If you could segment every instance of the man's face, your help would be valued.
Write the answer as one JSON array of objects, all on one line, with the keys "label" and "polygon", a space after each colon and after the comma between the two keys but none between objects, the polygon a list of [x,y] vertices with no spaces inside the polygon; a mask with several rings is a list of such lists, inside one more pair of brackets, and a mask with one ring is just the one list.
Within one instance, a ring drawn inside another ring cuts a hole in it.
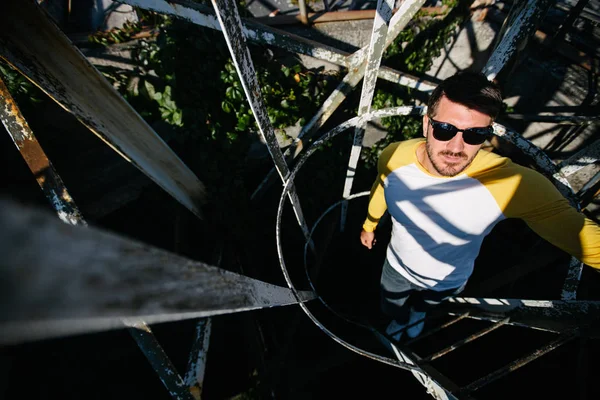
[{"label": "man's face", "polygon": [[[458,174],[468,167],[478,152],[482,145],[472,145],[464,142],[463,137],[463,132],[458,132],[453,138],[448,141],[440,141],[434,138],[433,133],[433,129],[430,125],[427,115],[423,116],[423,133],[426,138],[426,153],[423,162],[425,168],[433,175],[450,177]],[[473,127],[484,127],[488,126],[493,122],[491,117],[478,111],[470,109],[460,104],[452,102],[444,96],[440,100],[435,114],[432,118],[436,121],[448,123],[453,125],[459,129],[465,129]]]}]

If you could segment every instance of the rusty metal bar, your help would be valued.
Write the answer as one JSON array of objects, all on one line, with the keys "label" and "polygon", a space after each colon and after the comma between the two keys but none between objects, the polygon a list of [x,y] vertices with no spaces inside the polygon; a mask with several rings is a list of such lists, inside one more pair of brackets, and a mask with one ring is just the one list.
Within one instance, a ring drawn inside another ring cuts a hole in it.
[{"label": "rusty metal bar", "polygon": [[502,320],[465,338],[433,354],[423,358],[423,362],[429,362],[441,357],[457,349],[466,344],[487,334],[488,333],[493,331],[506,324],[509,320],[509,317]]},{"label": "rusty metal bar", "polygon": [[173,399],[192,400],[197,400],[192,394],[163,349],[156,339],[149,326],[145,323],[141,321],[124,321],[125,325],[129,327],[128,331],[134,339],[156,372]]},{"label": "rusty metal bar", "polygon": [[534,33],[538,24],[542,20],[551,4],[552,0],[528,0],[527,2],[523,2],[516,4],[518,14],[515,19],[510,25],[489,59],[482,71],[490,80],[495,79],[498,74],[518,50],[520,44]]},{"label": "rusty metal bar", "polygon": [[449,321],[434,328],[428,330],[424,332],[418,336],[407,341],[404,345],[409,346],[419,340],[432,335],[466,318],[470,315],[468,311],[464,313],[459,315]]},{"label": "rusty metal bar", "polygon": [[[212,0],[213,5],[241,82],[261,135],[267,147],[282,181],[286,181],[289,175],[289,169],[280,148],[272,125],[269,119],[266,107],[262,99],[261,92],[256,73],[245,38],[242,32],[242,26],[235,0]],[[289,198],[298,222],[306,238],[309,234],[309,229],[304,218],[298,197],[294,187],[289,193]]]},{"label": "rusty metal bar", "polygon": [[187,386],[195,399],[198,400],[202,397],[204,377],[212,327],[211,318],[204,318],[199,320],[196,326],[196,334],[193,346],[189,356],[187,372],[184,378],[185,385]]},{"label": "rusty metal bar", "polygon": [[[370,112],[377,81],[377,72],[381,63],[381,59],[383,54],[390,20],[392,16],[392,9],[394,5],[394,0],[378,0],[367,57],[362,90],[359,104],[358,115],[360,116]],[[345,182],[343,190],[343,198],[347,199],[350,196],[361,150],[364,134],[364,125],[355,128],[354,138],[347,169]],[[344,231],[347,213],[348,201],[342,203],[341,209],[340,230]]]},{"label": "rusty metal bar", "polygon": [[559,338],[544,346],[538,349],[526,356],[514,361],[499,369],[461,388],[457,394],[459,397],[473,392],[518,369],[566,343],[578,337],[578,331],[576,330],[560,335]]},{"label": "rusty metal bar", "polygon": [[0,18],[0,56],[16,68],[60,105],[71,113],[119,154],[144,173],[196,215],[201,216],[200,204],[204,195],[204,187],[195,175],[80,52],[38,6],[31,1],[8,0],[3,2]]},{"label": "rusty metal bar", "polygon": [[34,176],[42,191],[63,222],[73,225],[87,225],[58,173],[46,155],[27,122],[24,118],[4,82],[0,78],[0,119]]},{"label": "rusty metal bar", "polygon": [[59,221],[52,215],[0,200],[0,251],[3,261],[0,266],[0,344],[10,344],[61,336],[123,328],[122,318],[138,318],[148,323],[175,321],[291,304],[314,299],[314,294],[307,292],[292,293],[289,289],[269,284],[185,258],[96,228],[70,226]]},{"label": "rusty metal bar", "polygon": [[[1,79],[0,80],[0,99],[4,100],[5,107],[0,108],[0,117],[34,175],[39,185],[62,221],[68,224],[86,226],[87,224],[75,203],[72,199],[62,181],[44,152]],[[160,377],[169,392],[176,398],[189,399],[189,394],[181,393],[178,383],[182,379],[177,375],[173,375],[174,370],[168,358],[154,337],[150,329],[144,322],[141,321],[128,329]]]}]

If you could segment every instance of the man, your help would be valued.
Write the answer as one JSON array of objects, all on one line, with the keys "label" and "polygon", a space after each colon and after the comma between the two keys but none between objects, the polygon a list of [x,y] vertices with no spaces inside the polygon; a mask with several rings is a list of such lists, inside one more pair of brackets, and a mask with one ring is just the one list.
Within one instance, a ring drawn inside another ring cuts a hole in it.
[{"label": "man", "polygon": [[378,176],[371,190],[367,218],[360,236],[361,243],[371,250],[375,242],[375,228],[387,208],[392,218],[392,233],[381,277],[381,310],[393,319],[386,330],[388,336],[399,342],[405,330],[410,338],[420,335],[427,310],[448,298],[461,292],[470,276],[484,238],[498,222],[506,218],[521,218],[540,236],[594,268],[600,268],[600,227],[573,209],[552,184],[539,173],[513,163],[508,159],[480,149],[492,132],[492,123],[502,109],[502,98],[499,88],[480,73],[461,72],[442,82],[433,92],[428,103],[428,112],[423,118],[423,138],[390,144],[382,153],[378,163]]}]

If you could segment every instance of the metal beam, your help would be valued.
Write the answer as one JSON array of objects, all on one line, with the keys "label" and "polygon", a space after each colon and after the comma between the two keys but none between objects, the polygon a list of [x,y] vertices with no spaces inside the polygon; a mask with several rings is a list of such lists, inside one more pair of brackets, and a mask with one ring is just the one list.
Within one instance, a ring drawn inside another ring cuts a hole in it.
[{"label": "metal beam", "polygon": [[58,173],[46,155],[27,122],[24,118],[4,82],[0,78],[0,119],[35,178],[42,191],[63,222],[73,225],[87,225]]},{"label": "metal beam", "polygon": [[[284,50],[309,56],[347,68],[351,67],[349,58],[350,54],[330,46],[270,27],[251,20],[242,18],[242,29],[247,40],[257,43],[280,48]],[[183,19],[191,23],[217,30],[221,30],[220,24],[210,8],[205,5],[182,0],[167,1],[163,0],[122,0],[123,3]],[[397,71],[391,68],[384,67],[379,70],[379,77],[383,79],[422,91],[432,91],[435,84],[410,74]]]},{"label": "metal beam", "polygon": [[177,371],[165,352],[156,339],[150,328],[145,322],[136,320],[132,321],[124,320],[125,324],[129,327],[128,331],[134,339],[156,372],[167,390],[173,399],[190,400],[196,400],[192,393]]},{"label": "metal beam", "polygon": [[584,148],[566,160],[557,165],[563,176],[568,177],[572,176],[580,170],[586,167],[597,163],[600,159],[600,139],[599,139]]},{"label": "metal beam", "polygon": [[[235,1],[231,0],[212,0],[212,2],[233,60],[236,69],[255,119],[261,136],[266,145],[281,179],[284,183],[289,175],[289,169],[279,146],[274,129],[270,121],[262,96],[256,73],[245,38],[242,32],[242,25]],[[297,221],[306,237],[308,237],[309,229],[304,218],[298,196],[293,187],[288,196],[293,208]]]},{"label": "metal beam", "polygon": [[187,372],[184,378],[185,383],[196,400],[201,399],[202,395],[205,371],[211,332],[212,332],[212,322],[211,318],[204,318],[199,320],[196,326],[196,333],[194,342],[188,360]]},{"label": "metal beam", "polygon": [[510,21],[504,34],[498,45],[494,50],[482,72],[491,80],[495,79],[497,75],[519,49],[519,46],[535,32],[538,25],[545,15],[552,2],[551,0],[530,0],[515,5],[519,9],[515,10],[518,14],[513,21]]},{"label": "metal beam", "polygon": [[0,56],[16,68],[66,110],[70,112],[80,121],[118,153],[149,177],[196,215],[201,216],[200,204],[204,194],[204,186],[193,173],[98,71],[92,65],[38,6],[31,1],[7,0],[2,3],[0,15]]},{"label": "metal beam", "polygon": [[[304,143],[316,132],[320,129],[356,86],[364,76],[366,67],[366,60],[369,47],[365,46],[348,57],[349,71],[315,114],[303,127],[291,146],[285,151],[284,156],[296,158],[304,148]],[[399,10],[391,19],[385,40],[384,50],[389,46],[417,12],[425,0],[405,0]],[[272,179],[273,171],[272,169],[253,193],[251,199],[255,197],[268,186]],[[409,87],[413,87],[418,90],[432,91],[436,86],[426,82],[415,82],[411,81]],[[382,68],[384,74],[388,74],[391,70]],[[401,79],[395,83],[406,83]]]},{"label": "metal beam", "polygon": [[534,328],[555,331],[560,331],[585,324],[600,318],[600,301],[556,300],[501,299],[493,298],[453,297],[443,304],[446,309],[453,312],[462,313],[469,311],[471,316],[480,315],[499,318],[510,317],[511,323],[516,323]]},{"label": "metal beam", "polygon": [[[388,26],[392,15],[392,11],[394,4],[394,0],[378,0],[375,17],[372,30],[371,39],[366,58],[366,64],[361,95],[359,103],[358,115],[360,116],[370,112],[377,81],[377,73],[380,66],[388,31]],[[343,191],[343,198],[346,199],[350,196],[361,150],[364,136],[364,125],[355,127],[353,143],[349,159]],[[342,205],[341,211],[340,230],[344,232],[348,203],[346,200]]]},{"label": "metal beam", "polygon": [[204,317],[298,303],[315,298],[313,292],[298,292],[297,296],[288,289],[266,283],[185,258],[154,247],[94,228],[70,226],[58,221],[54,216],[5,201],[0,201],[0,314],[0,345],[104,330],[124,328],[122,318],[137,318],[148,323],[164,322]]}]

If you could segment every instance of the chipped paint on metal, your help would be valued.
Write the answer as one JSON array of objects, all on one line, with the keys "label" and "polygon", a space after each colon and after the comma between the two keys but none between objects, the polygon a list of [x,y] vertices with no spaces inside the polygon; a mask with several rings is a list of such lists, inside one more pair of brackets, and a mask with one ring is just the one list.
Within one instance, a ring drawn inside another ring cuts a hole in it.
[{"label": "chipped paint on metal", "polygon": [[[311,135],[323,125],[363,77],[366,65],[366,58],[369,47],[366,46],[348,57],[348,63],[355,68],[351,69],[309,122],[303,127],[296,140],[297,143],[306,135]],[[425,0],[406,0],[401,6],[391,19],[385,46],[384,50],[402,30],[419,9]],[[285,155],[289,154],[287,150]],[[296,150],[296,154],[300,153]]]},{"label": "chipped paint on metal", "polygon": [[[279,47],[289,51],[296,52],[331,62],[338,65],[345,65],[345,58],[346,54],[332,47],[291,34],[276,30],[255,22],[243,20],[243,33],[250,40]],[[184,2],[157,0],[122,0],[123,3],[173,16],[182,18],[189,22],[212,29],[221,31],[221,27],[216,17],[210,14],[212,10],[207,5]]]},{"label": "chipped paint on metal", "polygon": [[[268,116],[267,110],[262,98],[256,72],[242,30],[242,25],[236,3],[232,0],[211,0],[220,24],[237,72],[262,138],[267,147],[273,161],[282,181],[286,180],[289,173],[289,169],[282,153],[272,125]],[[288,195],[297,220],[305,236],[308,236],[309,229],[304,218],[298,197],[294,189]]]},{"label": "chipped paint on metal", "polygon": [[[49,18],[38,5],[28,1],[8,0],[3,3],[3,11],[0,15],[0,56],[16,68],[61,106],[68,111],[118,153],[140,170],[196,215],[201,216],[200,205],[204,197],[204,186],[193,173],[106,79],[95,68],[80,51]],[[29,28],[36,25],[34,31]]]},{"label": "chipped paint on metal", "polygon": [[[374,20],[370,44],[368,50],[362,90],[359,104],[358,115],[363,115],[371,110],[371,106],[376,86],[377,78],[388,30],[388,26],[391,17],[394,0],[378,0],[375,19]],[[343,197],[347,198],[351,193],[354,178],[362,146],[364,131],[364,126],[359,126],[355,128],[354,137],[345,179],[343,191]],[[342,206],[340,230],[344,232],[347,210],[347,202],[344,202]]]},{"label": "chipped paint on metal", "polygon": [[528,0],[527,3],[520,3],[522,8],[519,14],[508,28],[504,36],[491,55],[482,71],[490,81],[494,79],[518,49],[519,45],[533,33],[534,33],[538,24],[542,19],[546,13],[551,3],[551,0]]},{"label": "chipped paint on metal", "polygon": [[21,113],[14,99],[9,92],[4,82],[0,78],[0,119],[35,178],[42,191],[62,221],[72,225],[87,225],[60,177],[43,150],[30,127]]},{"label": "chipped paint on metal", "polygon": [[577,291],[581,278],[583,267],[583,263],[576,258],[572,256],[569,266],[565,280],[563,286],[561,297],[562,300],[575,300],[577,295]]},{"label": "chipped paint on metal", "polygon": [[212,328],[212,322],[211,318],[206,318],[199,320],[196,326],[196,334],[192,348],[189,355],[187,371],[184,380],[185,384],[189,387],[192,394],[196,400],[200,399],[202,395],[204,378]]},{"label": "chipped paint on metal", "polygon": [[[133,6],[160,13],[178,17],[192,23],[217,30],[222,30],[217,19],[214,15],[209,15],[198,10],[195,4],[179,4],[176,2],[170,2],[163,0],[124,0],[120,2]],[[204,10],[208,10],[207,6]]]},{"label": "chipped paint on metal", "polygon": [[202,263],[93,227],[82,228],[64,224],[45,212],[6,201],[0,201],[0,250],[3,260],[0,270],[0,280],[15,291],[0,291],[0,344],[15,344],[34,340],[122,328],[122,318],[135,319],[149,324],[197,318],[288,305],[316,298],[312,292],[293,293],[288,289],[257,280]]}]

